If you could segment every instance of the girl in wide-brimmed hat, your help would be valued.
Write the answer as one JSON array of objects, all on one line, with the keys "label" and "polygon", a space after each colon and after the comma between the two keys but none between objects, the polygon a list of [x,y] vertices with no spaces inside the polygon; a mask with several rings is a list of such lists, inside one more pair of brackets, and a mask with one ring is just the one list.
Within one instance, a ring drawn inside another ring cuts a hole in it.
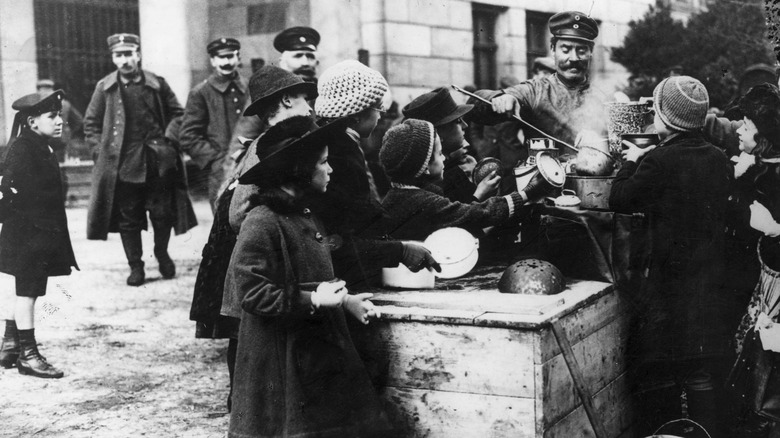
[{"label": "girl in wide-brimmed hat", "polygon": [[344,281],[335,278],[330,256],[333,241],[325,233],[316,215],[306,203],[304,194],[310,192],[321,193],[327,191],[332,170],[328,162],[329,149],[321,138],[331,127],[318,129],[311,118],[298,116],[288,119],[269,129],[258,141],[258,163],[240,178],[241,183],[257,185],[261,188],[256,207],[251,210],[241,227],[226,279],[223,314],[241,318],[229,433],[229,437],[312,436],[381,436],[390,429],[372,385],[348,333],[345,317],[346,312],[364,323],[377,314],[368,294],[349,295]]}]

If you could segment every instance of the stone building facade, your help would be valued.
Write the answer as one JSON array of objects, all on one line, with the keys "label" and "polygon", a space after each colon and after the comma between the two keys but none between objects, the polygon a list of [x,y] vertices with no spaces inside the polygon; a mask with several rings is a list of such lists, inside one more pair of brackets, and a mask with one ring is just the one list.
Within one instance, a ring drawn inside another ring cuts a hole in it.
[{"label": "stone building facade", "polygon": [[[253,66],[278,62],[278,54],[272,47],[273,36],[286,26],[303,25],[314,27],[323,35],[319,50],[321,71],[343,59],[359,59],[382,72],[388,80],[395,100],[402,105],[423,92],[442,85],[496,86],[499,77],[508,76],[526,79],[533,57],[549,54],[549,36],[545,20],[558,11],[574,9],[591,14],[601,25],[592,72],[594,84],[608,92],[619,89],[627,80],[626,70],[609,60],[609,50],[621,44],[630,20],[642,18],[654,0],[486,0],[477,2],[462,0],[122,0],[133,13],[137,3],[137,29],[126,29],[122,18],[98,22],[106,35],[89,35],[91,47],[72,31],[58,34],[41,44],[43,30],[79,19],[73,4],[94,8],[95,14],[114,0],[0,0],[0,133],[0,145],[7,141],[13,118],[11,103],[19,97],[35,90],[35,83],[45,69],[48,76],[58,76],[57,67],[70,60],[70,75],[63,82],[66,87],[78,91],[72,100],[85,106],[95,81],[113,69],[109,56],[100,43],[113,31],[138,31],[141,37],[143,67],[165,76],[183,104],[190,86],[208,76],[210,68],[205,46],[213,38],[231,35],[242,42],[243,73],[250,76]],[[703,7],[702,0],[669,0],[680,19]],[[78,70],[88,55],[100,61],[86,70]],[[48,11],[46,17],[40,17],[40,10]],[[91,26],[79,25],[78,30]]]}]

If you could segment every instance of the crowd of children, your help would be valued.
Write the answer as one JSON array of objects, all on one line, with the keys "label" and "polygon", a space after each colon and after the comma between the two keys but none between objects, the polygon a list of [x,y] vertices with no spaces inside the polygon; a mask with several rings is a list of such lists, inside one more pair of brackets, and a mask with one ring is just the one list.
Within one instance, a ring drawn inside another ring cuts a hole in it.
[{"label": "crowd of children", "polygon": [[[356,61],[343,61],[326,70],[316,86],[272,65],[261,68],[249,81],[252,102],[243,114],[258,117],[265,130],[252,142],[217,201],[215,218],[198,275],[192,313],[201,338],[231,338],[228,363],[231,377],[229,436],[395,436],[347,328],[348,316],[366,324],[380,316],[368,293],[354,293],[360,286],[377,284],[378,268],[405,265],[413,271],[440,267],[420,241],[439,228],[462,227],[478,236],[486,227],[503,224],[555,190],[540,173],[522,190],[496,195],[500,178],[494,173],[471,185],[443,184],[449,169],[463,181],[474,158],[468,159],[462,119],[473,107],[455,104],[447,89],[436,89],[404,108],[405,120],[386,131],[378,158],[392,186],[382,200],[377,194],[360,144],[376,127],[388,85],[380,73]],[[648,395],[668,382],[679,385],[692,375],[708,375],[720,387],[728,387],[742,399],[734,422],[741,436],[770,436],[780,418],[780,374],[775,372],[780,350],[780,137],[780,90],[769,84],[754,87],[741,99],[740,155],[735,166],[720,149],[703,138],[709,103],[707,90],[696,78],[677,76],[662,80],[653,93],[654,127],[662,142],[643,149],[627,142],[623,162],[612,187],[610,202],[614,211],[647,213],[651,222],[652,256],[642,288],[631,304],[639,310],[629,346],[640,430],[650,433],[669,416],[666,408],[676,400]],[[16,276],[16,305],[8,311],[0,365],[40,377],[57,378],[63,375],[37,351],[33,326],[34,300],[45,293],[47,276],[67,275],[76,264],[67,229],[56,159],[48,142],[62,134],[61,91],[45,97],[30,94],[14,103],[20,128],[9,149],[0,190],[4,223],[0,235],[0,271]],[[732,210],[760,235],[756,250],[762,273],[735,340],[738,358],[728,377],[711,358],[726,356],[733,327],[716,323],[734,304],[721,285],[726,260],[724,228]],[[723,402],[717,402],[710,426],[725,427]],[[307,100],[315,99],[313,115]]]}]

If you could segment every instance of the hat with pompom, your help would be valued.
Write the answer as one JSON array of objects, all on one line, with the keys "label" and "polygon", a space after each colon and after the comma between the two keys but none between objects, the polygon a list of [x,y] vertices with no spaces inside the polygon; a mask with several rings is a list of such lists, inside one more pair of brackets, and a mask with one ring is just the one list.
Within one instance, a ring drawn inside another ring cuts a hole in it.
[{"label": "hat with pompom", "polygon": [[704,85],[698,80],[689,76],[674,76],[662,80],[656,87],[653,94],[654,109],[665,125],[679,131],[694,131],[703,127],[709,108],[709,100],[708,93]]},{"label": "hat with pompom", "polygon": [[433,124],[427,121],[412,119],[406,119],[401,123],[390,128],[386,133],[383,139],[379,157],[381,163],[392,182],[403,183],[408,183],[420,176],[426,171],[433,152],[435,131]]},{"label": "hat with pompom", "polygon": [[377,104],[388,90],[388,85],[384,77],[377,71],[370,68],[355,60],[347,60],[338,63],[325,70],[319,79],[317,87],[319,95],[315,103],[315,111],[318,116],[328,118],[338,118],[358,113]]}]

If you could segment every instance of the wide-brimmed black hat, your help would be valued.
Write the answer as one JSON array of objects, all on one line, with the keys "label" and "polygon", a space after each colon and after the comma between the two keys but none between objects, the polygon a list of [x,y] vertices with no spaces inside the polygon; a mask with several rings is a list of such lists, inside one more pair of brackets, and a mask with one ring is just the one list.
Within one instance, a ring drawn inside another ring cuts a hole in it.
[{"label": "wide-brimmed black hat", "polygon": [[474,106],[470,104],[463,105],[459,105],[455,102],[447,88],[441,87],[417,97],[403,108],[402,112],[405,118],[413,118],[427,121],[431,123],[435,126],[440,126],[458,119],[472,110]]},{"label": "wide-brimmed black hat", "polygon": [[282,93],[291,92],[302,92],[307,94],[309,100],[316,98],[318,96],[317,85],[313,83],[303,81],[298,75],[278,67],[270,65],[265,65],[252,75],[249,81],[249,90],[252,102],[246,109],[242,115],[247,116],[256,115],[261,107],[269,102],[268,101]]},{"label": "wide-brimmed black hat", "polygon": [[345,129],[345,118],[335,120],[323,126],[318,125],[312,116],[294,116],[278,123],[270,128],[256,140],[256,152],[259,162],[244,173],[239,179],[239,184],[256,184],[262,178],[268,164],[274,162],[273,158],[289,148],[296,148],[316,142],[321,141],[333,131],[339,129]]}]

